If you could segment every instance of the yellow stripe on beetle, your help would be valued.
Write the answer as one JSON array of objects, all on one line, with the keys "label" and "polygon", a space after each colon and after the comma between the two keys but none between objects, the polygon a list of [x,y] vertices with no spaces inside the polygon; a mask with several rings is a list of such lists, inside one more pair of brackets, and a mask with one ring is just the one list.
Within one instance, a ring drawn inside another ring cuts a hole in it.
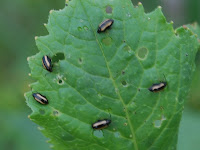
[{"label": "yellow stripe on beetle", "polygon": [[41,104],[46,105],[44,104],[48,104],[48,99],[44,96],[39,93],[33,93],[32,95],[35,100]]},{"label": "yellow stripe on beetle", "polygon": [[44,57],[43,55],[42,62],[43,66],[47,71],[52,72],[52,63],[50,58],[46,55]]},{"label": "yellow stripe on beetle", "polygon": [[98,130],[104,129],[104,128],[108,127],[111,122],[111,120],[107,119],[103,119],[105,120],[99,120],[96,122],[92,124],[92,128]]},{"label": "yellow stripe on beetle", "polygon": [[154,92],[158,92],[162,90],[167,86],[167,82],[161,82],[159,83],[153,84],[149,89],[149,91]]},{"label": "yellow stripe on beetle", "polygon": [[108,19],[104,20],[101,24],[100,22],[97,32],[99,33],[103,32],[107,29],[111,27],[114,22],[114,20],[112,19]]}]

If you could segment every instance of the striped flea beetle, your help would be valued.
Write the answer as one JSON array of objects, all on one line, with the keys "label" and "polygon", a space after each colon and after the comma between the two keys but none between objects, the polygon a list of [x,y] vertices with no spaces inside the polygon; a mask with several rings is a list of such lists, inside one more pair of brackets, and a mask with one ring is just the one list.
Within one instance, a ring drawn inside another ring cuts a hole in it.
[{"label": "striped flea beetle", "polygon": [[48,99],[46,97],[39,93],[33,93],[32,95],[35,100],[41,104],[45,105],[48,104]]},{"label": "striped flea beetle", "polygon": [[108,127],[111,122],[111,120],[107,119],[102,119],[104,120],[99,120],[96,122],[92,124],[92,128],[96,130],[100,130],[105,128]]},{"label": "striped flea beetle", "polygon": [[44,57],[43,55],[42,62],[43,66],[47,71],[52,72],[53,70],[52,69],[53,65],[52,67],[52,62],[50,58],[46,55]]},{"label": "striped flea beetle", "polygon": [[[161,81],[160,83],[156,83],[152,85],[149,89],[149,91],[154,92],[158,92],[162,90],[167,86],[167,82],[165,81],[166,82]],[[164,75],[164,77],[165,77],[165,76]],[[166,78],[165,79],[166,81]]]},{"label": "striped flea beetle", "polygon": [[107,29],[111,27],[114,22],[114,20],[112,19],[106,19],[106,20],[99,24],[99,26],[97,32],[99,33],[103,32]]}]

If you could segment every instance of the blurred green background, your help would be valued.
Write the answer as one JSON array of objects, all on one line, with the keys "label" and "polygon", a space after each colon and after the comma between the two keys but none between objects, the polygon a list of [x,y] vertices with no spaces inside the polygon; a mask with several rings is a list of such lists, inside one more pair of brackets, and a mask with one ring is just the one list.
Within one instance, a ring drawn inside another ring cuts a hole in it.
[{"label": "blurred green background", "polygon": [[[65,1],[63,0],[15,0],[17,1],[10,0],[1,0],[0,3],[0,150],[49,150],[49,144],[46,143],[47,139],[37,130],[37,125],[30,121],[27,117],[31,112],[30,108],[27,107],[23,96],[25,91],[26,92],[30,90],[28,86],[29,83],[34,82],[28,77],[29,69],[26,58],[38,52],[35,44],[34,37],[37,35],[44,35],[48,34],[43,24],[47,22],[48,14],[51,9],[60,9],[64,7]],[[197,68],[193,82],[191,93],[184,112],[179,133],[178,146],[178,150],[200,150],[200,94],[199,90],[200,86],[200,54],[196,58]],[[174,27],[190,23],[196,21],[200,23],[200,0],[141,0],[147,13],[155,9],[158,5],[162,6],[165,15],[168,21],[174,20]],[[133,0],[134,5],[139,1]]]}]

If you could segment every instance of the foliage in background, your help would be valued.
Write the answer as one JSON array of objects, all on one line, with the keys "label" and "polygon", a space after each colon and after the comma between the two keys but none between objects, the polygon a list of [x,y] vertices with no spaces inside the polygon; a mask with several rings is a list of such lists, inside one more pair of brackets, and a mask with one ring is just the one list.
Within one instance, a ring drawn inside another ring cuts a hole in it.
[{"label": "foliage in background", "polygon": [[28,147],[31,150],[40,149],[45,150],[49,149],[49,145],[46,142],[47,139],[39,132],[36,125],[29,120],[27,116],[32,111],[27,107],[23,94],[26,90],[27,91],[31,89],[27,86],[32,80],[28,77],[29,69],[27,63],[27,57],[37,52],[34,39],[36,33],[41,34],[48,34],[43,24],[47,21],[47,17],[51,9],[58,9],[64,7],[64,0],[60,1],[50,0],[37,1],[33,0],[19,0],[15,1],[9,0],[2,0],[0,3],[0,34],[1,32],[0,41],[0,71],[1,69],[0,78],[0,145],[1,149],[6,150],[27,150]]},{"label": "foliage in background", "polygon": [[[143,8],[141,4],[134,8],[129,0],[125,1],[89,1],[73,0],[66,8],[60,11],[51,11],[47,28],[50,34],[47,36],[36,38],[37,46],[41,52],[34,56],[28,59],[31,70],[31,76],[39,81],[31,85],[34,92],[39,92],[47,96],[50,102],[47,106],[42,106],[32,99],[30,99],[32,92],[29,92],[26,97],[28,104],[33,111],[30,117],[32,120],[42,126],[41,131],[49,138],[55,149],[94,149],[121,149],[125,147],[128,149],[176,149],[178,128],[182,113],[184,102],[189,91],[192,74],[195,69],[194,61],[199,44],[196,37],[191,31],[186,28],[180,28],[174,31],[171,23],[167,23],[159,8],[150,14],[144,14]],[[46,72],[41,65],[41,56],[48,55],[53,58],[59,53],[63,53],[65,58],[59,61],[54,62],[54,72],[46,76]],[[91,127],[91,123],[99,119],[107,118],[108,112],[112,115],[112,124],[108,130],[103,130],[101,135],[96,135]],[[148,92],[149,86],[156,82],[161,75],[166,74],[168,86],[164,91],[157,94]],[[106,18],[111,18],[115,20],[112,30],[103,34],[96,34],[97,25]],[[106,12],[108,7],[112,7],[112,12]]]}]

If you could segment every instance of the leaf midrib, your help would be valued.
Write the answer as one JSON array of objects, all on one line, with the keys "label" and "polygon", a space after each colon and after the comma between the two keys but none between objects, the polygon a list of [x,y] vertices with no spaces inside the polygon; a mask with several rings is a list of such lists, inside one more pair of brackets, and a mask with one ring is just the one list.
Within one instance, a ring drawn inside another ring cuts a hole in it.
[{"label": "leaf midrib", "polygon": [[[110,78],[112,81],[113,85],[117,90],[118,88],[113,78],[112,73],[108,64],[108,62],[103,51],[103,49],[97,37],[97,35],[91,23],[91,21],[89,17],[86,12],[81,0],[80,1],[80,3],[85,13],[92,28],[92,30],[95,36],[97,42],[104,58],[106,65],[107,68],[109,73]],[[125,109],[126,117],[127,118],[130,129],[133,136],[132,137],[132,141],[134,144],[135,150],[138,150],[138,145],[137,143],[135,134],[132,123],[131,124],[129,113],[128,115],[127,109]],[[124,108],[126,108],[126,106],[123,99],[120,94],[119,92],[116,92],[119,98],[119,99],[123,105]]]}]

